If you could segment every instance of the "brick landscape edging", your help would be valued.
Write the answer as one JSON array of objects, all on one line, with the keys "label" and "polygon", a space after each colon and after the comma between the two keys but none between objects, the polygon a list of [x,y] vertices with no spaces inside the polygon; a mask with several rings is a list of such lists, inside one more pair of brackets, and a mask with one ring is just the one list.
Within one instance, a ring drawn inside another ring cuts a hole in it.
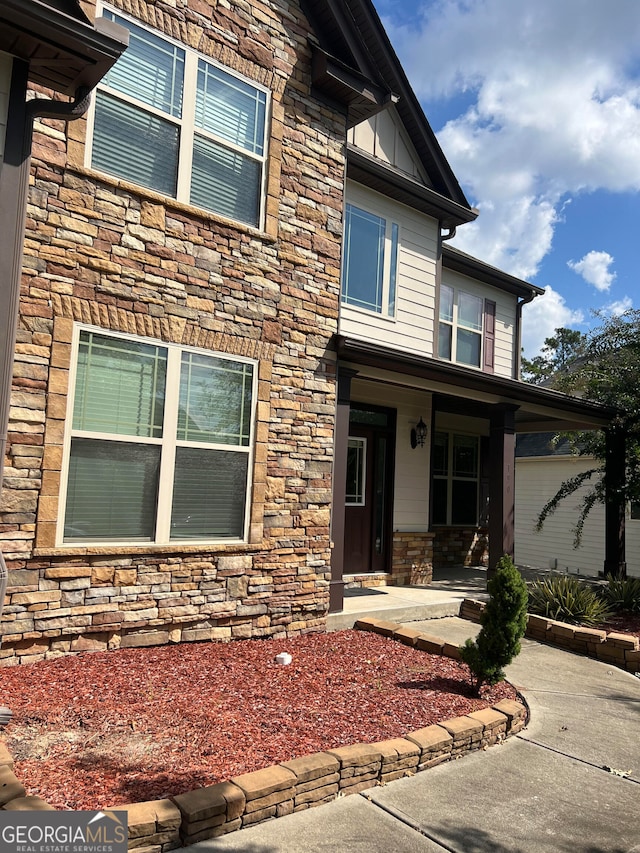
[{"label": "brick landscape edging", "polygon": [[[541,616],[528,614],[526,637],[596,659],[616,666],[632,673],[640,672],[640,641],[638,637],[624,633],[612,632],[565,623]],[[479,622],[486,603],[466,598],[462,603],[459,616],[474,622]]]},{"label": "brick landscape edging", "polygon": [[[161,853],[202,840],[219,836],[253,824],[331,802],[337,797],[360,792],[421,771],[499,742],[521,730],[527,722],[528,714],[524,704],[504,698],[491,707],[425,727],[404,736],[371,744],[357,743],[298,758],[233,778],[227,781],[161,800],[114,807],[128,812],[129,849],[143,853]],[[372,631],[425,651],[460,659],[459,648],[432,635],[391,622],[369,619],[356,622],[356,629]],[[0,743],[0,808],[8,810],[53,809],[39,797],[27,797],[24,787],[14,775],[12,757],[4,745]]]}]

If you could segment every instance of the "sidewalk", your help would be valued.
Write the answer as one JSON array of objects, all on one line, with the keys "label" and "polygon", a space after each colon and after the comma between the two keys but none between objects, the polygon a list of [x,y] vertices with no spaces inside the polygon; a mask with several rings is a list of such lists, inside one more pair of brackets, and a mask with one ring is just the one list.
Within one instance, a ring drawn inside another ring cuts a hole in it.
[{"label": "sidewalk", "polygon": [[[508,669],[508,678],[521,692],[531,708],[531,726],[503,744],[352,797],[191,846],[190,853],[216,853],[221,850],[254,853],[504,853],[640,853],[640,679],[613,667],[524,639],[522,653]],[[453,617],[410,624],[457,643],[476,632],[478,626]]]}]

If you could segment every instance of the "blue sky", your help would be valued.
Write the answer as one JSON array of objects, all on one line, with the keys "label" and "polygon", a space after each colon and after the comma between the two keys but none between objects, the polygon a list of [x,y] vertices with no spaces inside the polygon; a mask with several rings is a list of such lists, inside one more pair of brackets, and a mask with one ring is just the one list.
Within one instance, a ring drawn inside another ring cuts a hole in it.
[{"label": "blue sky", "polygon": [[469,201],[481,211],[476,223],[460,227],[454,245],[513,274],[546,288],[546,293],[524,309],[524,353],[531,358],[557,326],[587,330],[597,323],[592,311],[617,312],[640,305],[639,290],[640,232],[640,0],[373,0],[418,98]]}]

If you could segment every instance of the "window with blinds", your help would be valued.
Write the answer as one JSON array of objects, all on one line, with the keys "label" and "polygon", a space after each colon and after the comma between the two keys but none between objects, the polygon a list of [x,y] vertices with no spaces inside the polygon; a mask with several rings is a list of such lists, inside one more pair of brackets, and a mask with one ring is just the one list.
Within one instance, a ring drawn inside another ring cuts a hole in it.
[{"label": "window with blinds", "polygon": [[70,439],[68,446],[62,539],[63,543],[138,542],[166,543],[173,540],[241,540],[245,539],[254,399],[254,363],[153,342],[118,336],[84,328],[78,334]]},{"label": "window with blinds", "polygon": [[130,34],[129,47],[99,85],[95,101],[90,157],[92,167],[252,226],[260,226],[265,166],[268,94],[266,90],[201,56],[194,51],[106,8],[103,16],[127,27]]}]

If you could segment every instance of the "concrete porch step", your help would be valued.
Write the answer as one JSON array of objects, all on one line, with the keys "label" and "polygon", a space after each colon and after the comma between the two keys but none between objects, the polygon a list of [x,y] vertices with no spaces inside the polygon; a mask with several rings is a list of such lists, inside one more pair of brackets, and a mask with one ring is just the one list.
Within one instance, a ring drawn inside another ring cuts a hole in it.
[{"label": "concrete porch step", "polygon": [[425,603],[396,602],[386,602],[380,606],[368,608],[364,606],[357,610],[348,609],[338,613],[329,614],[327,618],[326,630],[330,632],[349,629],[353,627],[356,621],[368,616],[399,623],[442,618],[459,614],[461,599],[447,599]]}]

